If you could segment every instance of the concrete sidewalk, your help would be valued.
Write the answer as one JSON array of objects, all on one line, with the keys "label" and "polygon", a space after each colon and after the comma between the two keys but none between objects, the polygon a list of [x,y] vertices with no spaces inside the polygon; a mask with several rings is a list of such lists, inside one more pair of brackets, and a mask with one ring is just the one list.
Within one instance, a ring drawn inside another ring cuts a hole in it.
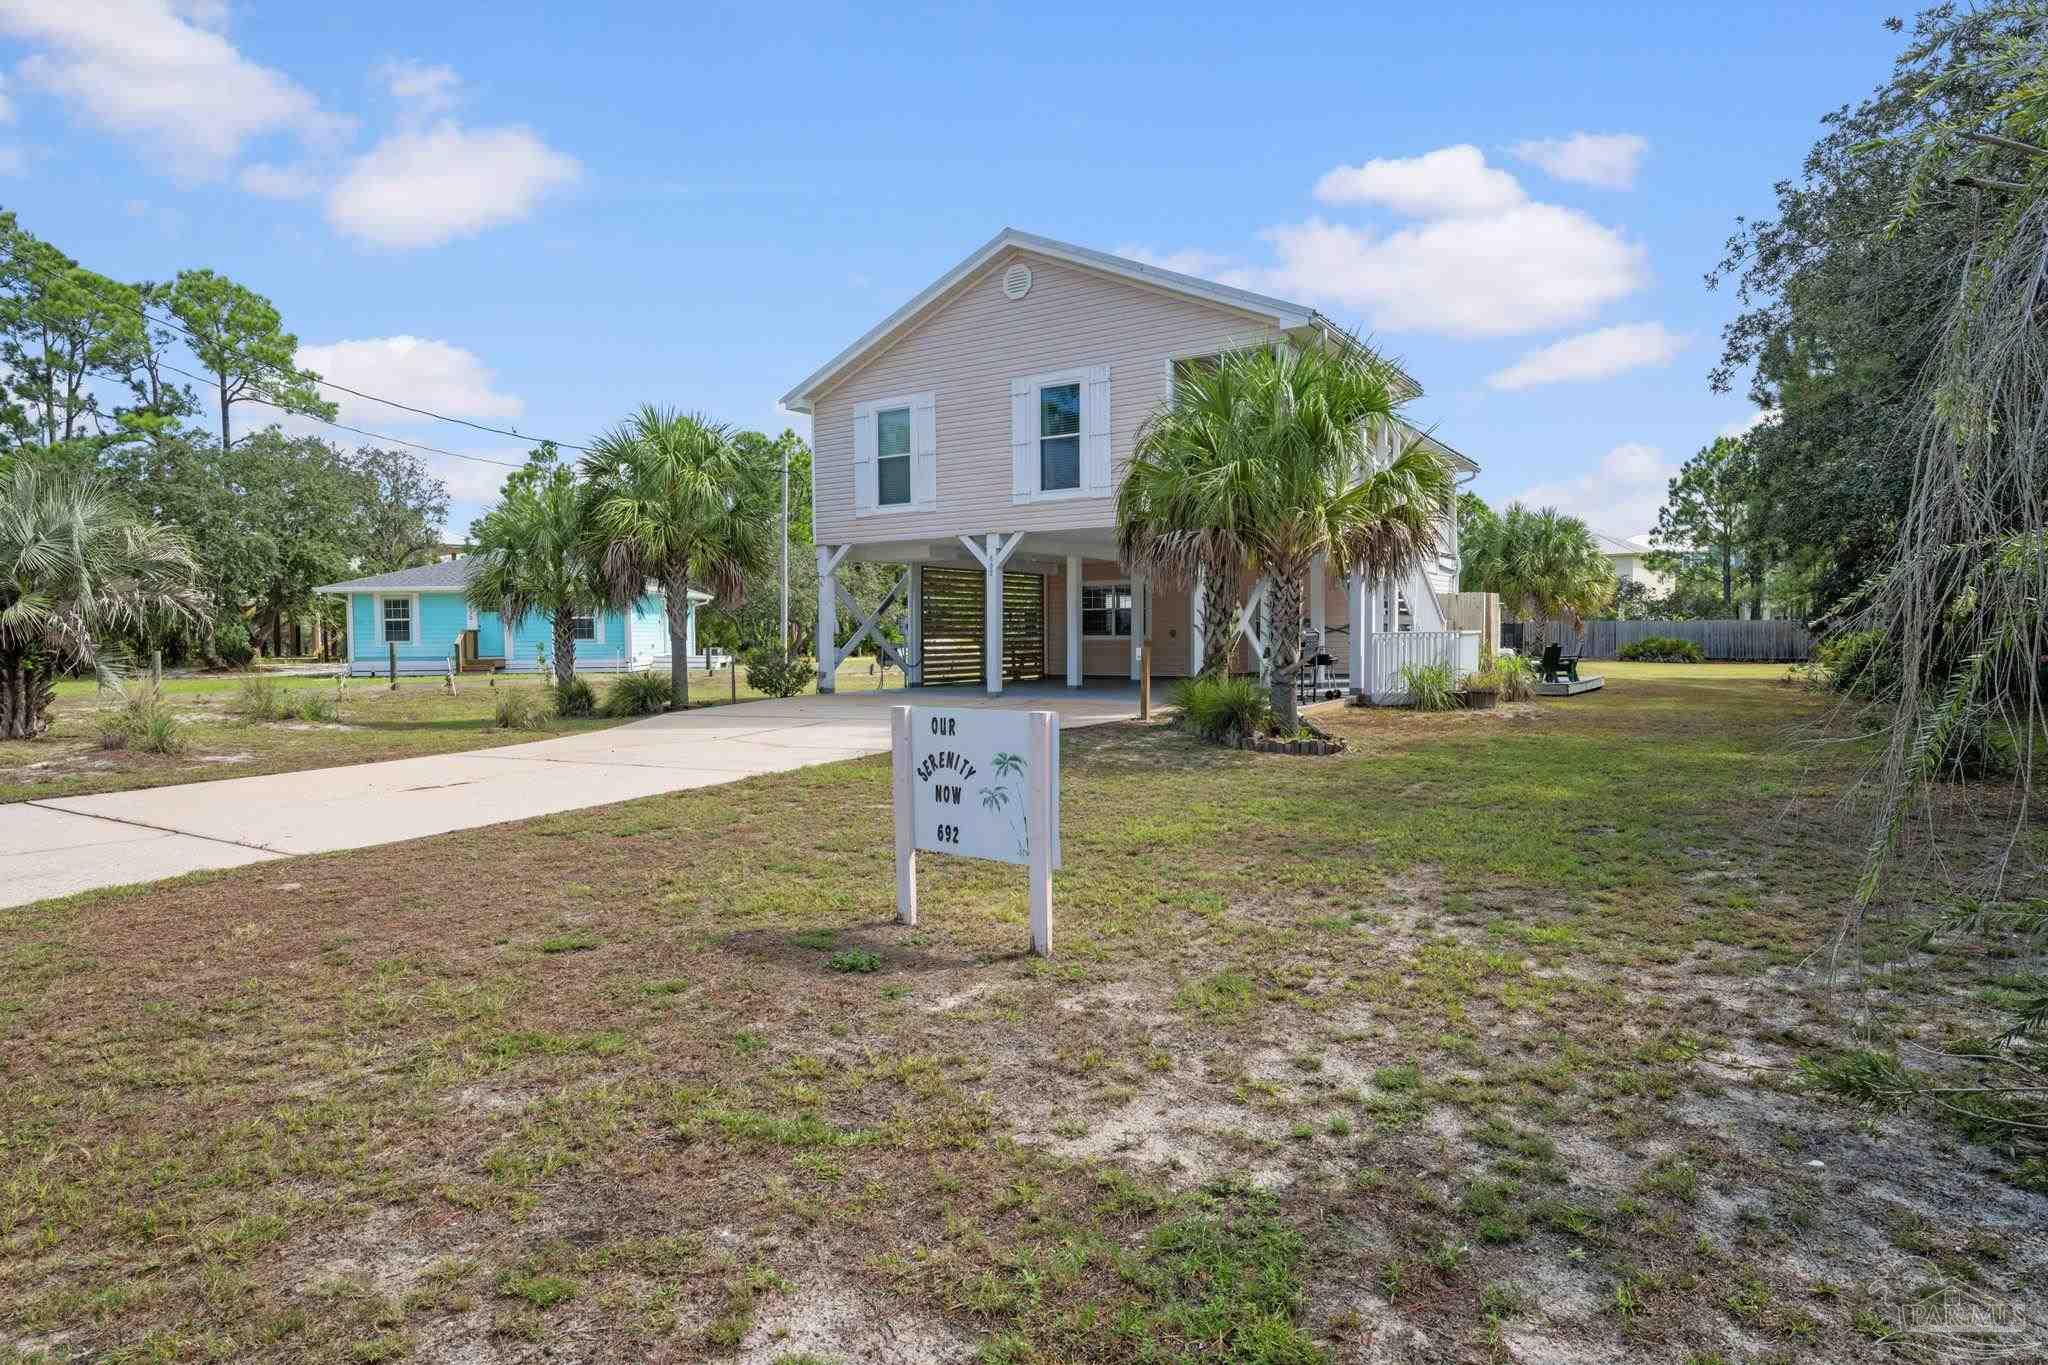
[{"label": "concrete sidewalk", "polygon": [[998,699],[954,689],[866,692],[755,702],[659,716],[600,731],[494,749],[151,789],[0,805],[0,908],[57,896],[309,853],[370,846],[644,797],[887,751],[890,705],[906,704],[1059,710],[1066,729],[1135,716],[1136,692],[1124,688],[1080,691],[1034,685],[1013,689]]}]

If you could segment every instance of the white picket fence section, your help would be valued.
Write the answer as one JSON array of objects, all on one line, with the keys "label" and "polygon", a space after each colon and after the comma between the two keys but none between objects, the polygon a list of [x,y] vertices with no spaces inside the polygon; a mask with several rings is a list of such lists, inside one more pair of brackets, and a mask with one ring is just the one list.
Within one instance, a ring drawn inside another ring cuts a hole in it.
[{"label": "white picket fence section", "polygon": [[1402,631],[1373,634],[1366,645],[1371,676],[1370,698],[1377,704],[1400,704],[1408,699],[1401,675],[1404,666],[1450,663],[1455,678],[1461,679],[1478,670],[1480,659],[1480,633],[1476,631]]}]

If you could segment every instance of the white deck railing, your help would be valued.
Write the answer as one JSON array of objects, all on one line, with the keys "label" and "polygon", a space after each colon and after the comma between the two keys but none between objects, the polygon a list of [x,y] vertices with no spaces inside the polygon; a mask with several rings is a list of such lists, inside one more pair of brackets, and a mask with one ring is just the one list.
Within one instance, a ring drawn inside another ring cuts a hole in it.
[{"label": "white deck railing", "polygon": [[1371,700],[1379,704],[1397,704],[1406,700],[1406,688],[1400,677],[1404,666],[1449,663],[1455,678],[1462,679],[1479,668],[1480,637],[1477,631],[1402,631],[1372,634],[1367,645]]}]

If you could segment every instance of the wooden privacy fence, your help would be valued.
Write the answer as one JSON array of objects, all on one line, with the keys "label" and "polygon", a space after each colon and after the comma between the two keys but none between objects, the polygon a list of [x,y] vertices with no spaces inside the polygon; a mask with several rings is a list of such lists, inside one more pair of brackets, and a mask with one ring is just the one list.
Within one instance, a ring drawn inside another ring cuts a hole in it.
[{"label": "wooden privacy fence", "polygon": [[[1809,659],[1813,642],[1804,625],[1796,620],[1596,620],[1584,622],[1579,631],[1553,622],[1550,638],[1558,639],[1568,651],[1594,660],[1617,659],[1621,647],[1657,635],[1698,643],[1710,661],[1796,662]],[[1529,627],[1525,624],[1505,626],[1503,643],[1521,649],[1518,637]],[[1532,645],[1522,652],[1539,653],[1540,646]]]}]

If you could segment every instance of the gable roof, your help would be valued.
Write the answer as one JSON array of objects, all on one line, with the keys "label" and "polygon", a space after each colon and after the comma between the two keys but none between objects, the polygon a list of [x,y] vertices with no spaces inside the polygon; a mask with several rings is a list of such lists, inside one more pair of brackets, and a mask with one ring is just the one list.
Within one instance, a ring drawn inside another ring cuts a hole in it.
[{"label": "gable roof", "polygon": [[[319,593],[422,591],[458,592],[465,590],[476,561],[467,556],[321,586],[313,590]],[[710,594],[694,588],[689,593],[691,600],[701,604],[713,600]],[[662,588],[649,583],[649,595],[662,595]]]},{"label": "gable roof", "polygon": [[1007,227],[784,395],[780,402],[792,411],[810,413],[812,397],[881,345],[895,337],[956,287],[1006,250],[1017,249],[1261,317],[1283,331],[1314,327],[1345,336],[1342,330],[1310,306],[1206,280],[1108,253]]}]

